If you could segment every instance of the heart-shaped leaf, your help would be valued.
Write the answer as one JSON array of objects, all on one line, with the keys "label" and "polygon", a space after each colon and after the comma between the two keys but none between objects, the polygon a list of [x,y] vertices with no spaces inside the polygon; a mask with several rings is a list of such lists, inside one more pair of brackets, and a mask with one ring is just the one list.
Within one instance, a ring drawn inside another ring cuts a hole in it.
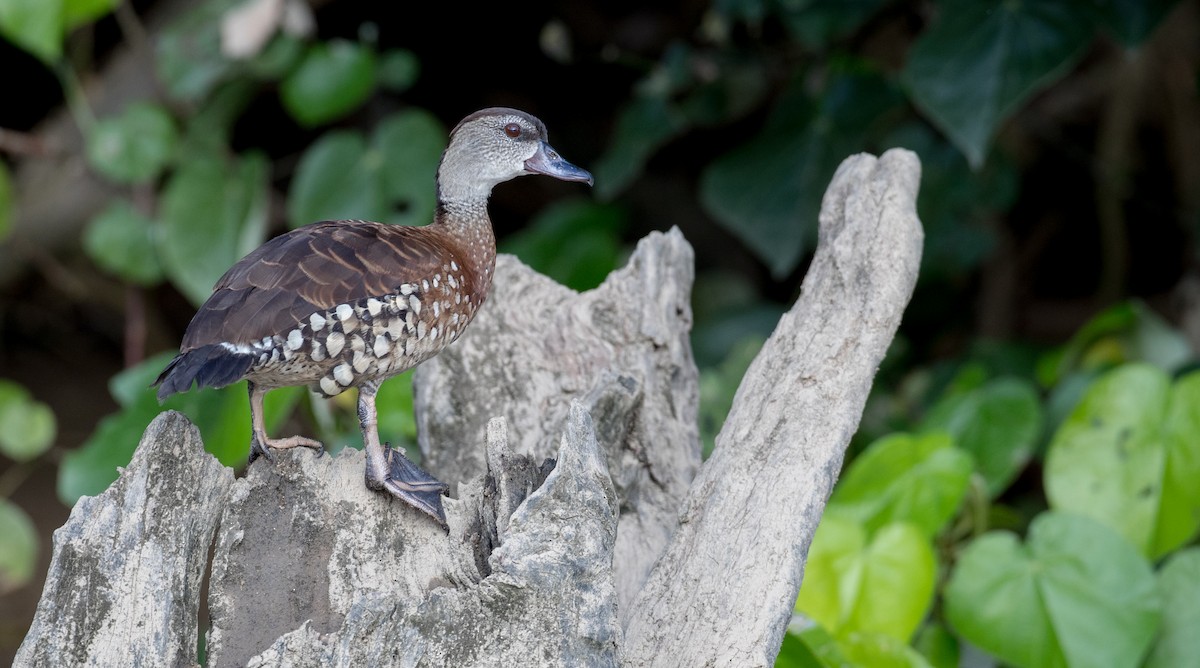
[{"label": "heart-shaped leaf", "polygon": [[0,536],[5,537],[0,542],[0,596],[26,585],[32,578],[37,563],[38,535],[35,527],[26,513],[7,499],[0,498]]},{"label": "heart-shaped leaf", "polygon": [[84,234],[83,244],[90,257],[102,268],[132,283],[143,285],[153,285],[162,280],[162,270],[158,259],[152,222],[136,210],[128,201],[116,200],[90,222]]},{"label": "heart-shaped leaf", "polygon": [[87,153],[91,166],[106,177],[120,183],[140,183],[155,178],[169,162],[175,153],[178,137],[173,119],[162,107],[147,103],[136,103],[131,105],[120,115],[98,121],[88,134]]},{"label": "heart-shaped leaf", "polygon": [[1035,517],[1024,545],[1010,532],[991,532],[974,541],[962,553],[945,589],[945,613],[947,621],[963,638],[1010,664],[1026,668],[1078,666],[1136,666],[1156,634],[1162,603],[1149,563],[1122,537],[1104,525],[1084,517],[1050,512]]},{"label": "heart-shaped leaf", "polygon": [[314,44],[294,71],[285,78],[280,87],[281,99],[289,114],[302,125],[312,127],[337,119],[358,108],[373,92],[376,81],[376,56],[372,50],[359,44],[343,40],[334,40],[329,42]]},{"label": "heart-shaped leaf", "polygon": [[1163,566],[1158,575],[1158,586],[1163,598],[1163,613],[1161,630],[1145,665],[1149,668],[1171,668],[1188,665],[1200,657],[1200,635],[1196,632],[1200,627],[1200,548],[1192,547],[1172,555]]},{"label": "heart-shaped leaf", "polygon": [[53,443],[57,430],[56,418],[49,406],[33,399],[25,388],[12,381],[0,380],[0,452],[17,461],[28,461],[48,450]]}]

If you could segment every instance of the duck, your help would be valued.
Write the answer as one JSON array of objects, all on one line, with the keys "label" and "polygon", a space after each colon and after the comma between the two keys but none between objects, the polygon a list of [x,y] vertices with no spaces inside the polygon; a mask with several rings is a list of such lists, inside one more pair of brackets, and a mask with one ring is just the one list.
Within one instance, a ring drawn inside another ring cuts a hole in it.
[{"label": "duck", "polygon": [[250,462],[261,456],[271,460],[273,451],[302,447],[324,453],[323,443],[301,435],[272,438],[265,432],[263,398],[272,389],[305,384],[320,397],[330,398],[354,387],[358,391],[357,410],[366,458],[366,487],[392,495],[447,528],[442,498],[450,488],[379,438],[375,397],[382,382],[427,360],[459,338],[488,297],[495,269],[496,242],[487,204],[494,186],[523,175],[538,174],[565,181],[593,184],[592,174],[564,159],[547,141],[547,128],[537,117],[519,110],[495,106],[469,114],[453,128],[435,174],[437,205],[431,225],[403,226],[360,220],[333,220],[314,223],[275,237],[241,259],[222,276],[186,328],[180,348],[153,384],[160,402],[194,386],[220,388],[246,379],[251,413]]}]

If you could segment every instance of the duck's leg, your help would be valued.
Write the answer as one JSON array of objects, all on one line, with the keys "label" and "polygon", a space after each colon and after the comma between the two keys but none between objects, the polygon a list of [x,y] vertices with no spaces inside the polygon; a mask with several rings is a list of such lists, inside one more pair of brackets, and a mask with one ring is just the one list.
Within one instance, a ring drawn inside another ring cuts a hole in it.
[{"label": "duck's leg", "polygon": [[325,450],[323,444],[315,440],[299,436],[276,439],[269,438],[266,434],[264,423],[263,408],[263,400],[266,390],[249,381],[248,386],[252,427],[252,435],[249,459],[251,463],[261,455],[269,460],[273,459],[269,449],[284,449],[296,447],[308,447],[316,450],[319,458]]},{"label": "duck's leg", "polygon": [[447,528],[441,497],[449,488],[412,462],[400,451],[380,442],[378,434],[375,398],[378,387],[378,382],[368,382],[359,387],[358,412],[367,459],[366,470],[366,483],[369,488],[386,491],[434,518],[443,528]]}]

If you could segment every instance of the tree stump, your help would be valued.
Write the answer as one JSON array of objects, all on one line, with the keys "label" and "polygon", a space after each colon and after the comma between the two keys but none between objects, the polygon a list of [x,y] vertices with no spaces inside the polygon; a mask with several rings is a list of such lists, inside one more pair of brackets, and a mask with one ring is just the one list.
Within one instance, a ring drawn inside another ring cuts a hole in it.
[{"label": "tree stump", "polygon": [[164,413],[150,425],[130,465],[105,493],[81,500],[55,535],[52,565],[32,628],[17,655],[15,666],[195,665],[201,580],[212,549],[206,657],[209,666],[771,666],[780,646],[802,578],[807,551],[872,383],[916,282],[923,236],[914,208],[921,166],[913,153],[897,149],[881,156],[855,155],[841,165],[822,203],[818,249],[797,302],[783,318],[744,377],[711,459],[701,465],[696,423],[699,384],[689,345],[692,252],[678,230],[643,238],[629,263],[594,290],[576,294],[504,255],[498,261],[493,294],[463,338],[417,371],[415,398],[426,467],[457,488],[446,504],[448,533],[406,505],[364,487],[362,452],[346,448],[336,458],[289,450],[254,463],[240,480],[203,451],[197,430],[181,414]]}]

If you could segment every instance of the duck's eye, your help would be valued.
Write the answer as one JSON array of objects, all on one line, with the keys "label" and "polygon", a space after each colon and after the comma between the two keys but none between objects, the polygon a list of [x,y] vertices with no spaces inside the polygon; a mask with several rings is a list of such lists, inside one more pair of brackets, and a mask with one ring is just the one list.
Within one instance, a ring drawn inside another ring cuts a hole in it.
[{"label": "duck's eye", "polygon": [[511,138],[516,138],[520,137],[521,133],[521,127],[516,123],[509,123],[504,127],[504,131],[507,136]]}]

